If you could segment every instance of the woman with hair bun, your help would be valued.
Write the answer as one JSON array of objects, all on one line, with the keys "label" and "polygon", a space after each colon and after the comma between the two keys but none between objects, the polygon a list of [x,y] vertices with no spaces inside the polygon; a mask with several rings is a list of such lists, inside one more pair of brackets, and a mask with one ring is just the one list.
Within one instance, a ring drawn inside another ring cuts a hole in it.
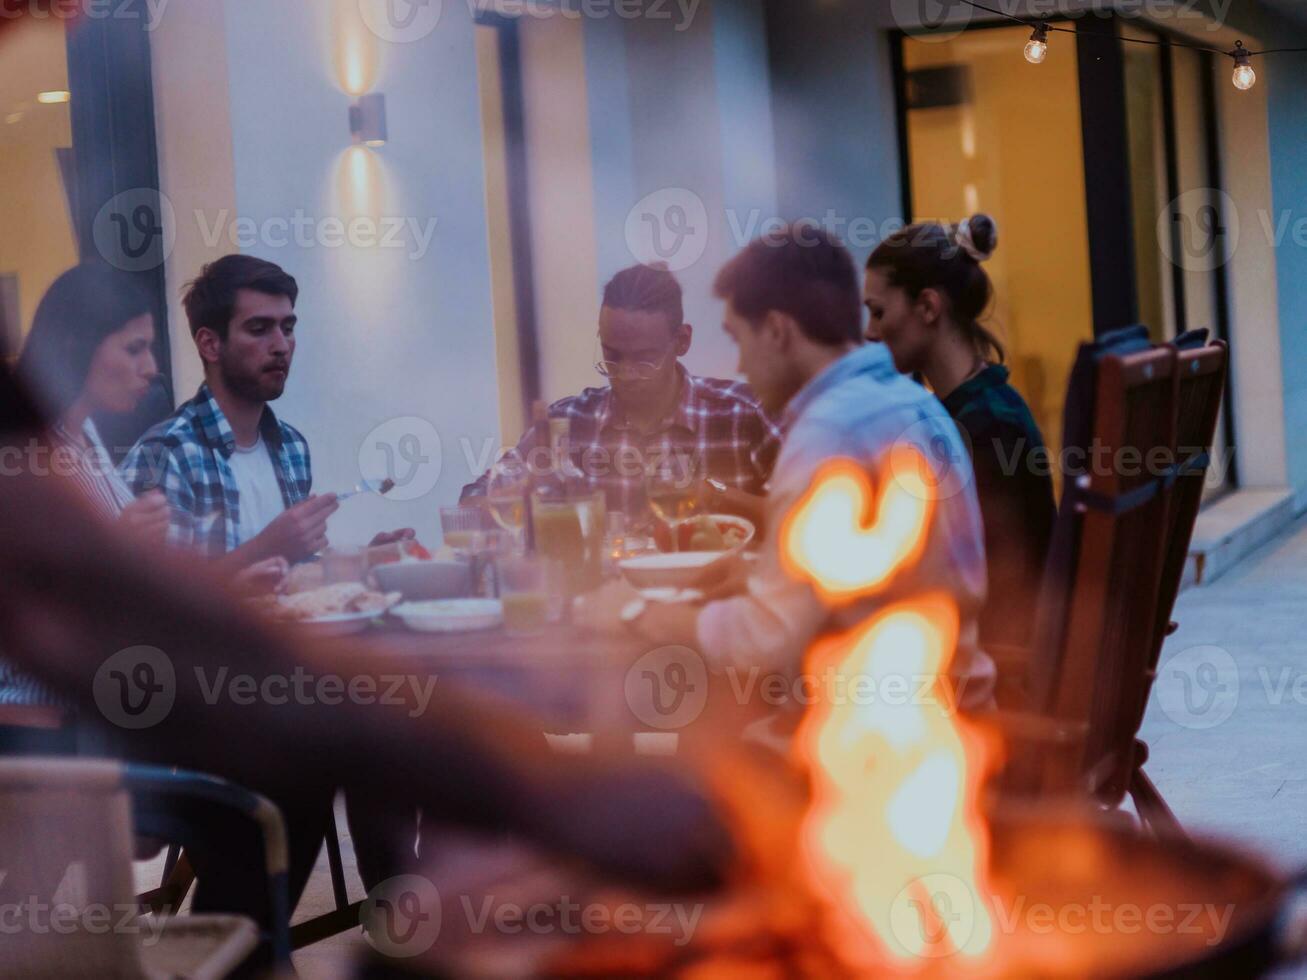
[{"label": "woman with hair bun", "polygon": [[1055,515],[1053,488],[1044,440],[1024,399],[1009,383],[1002,343],[979,322],[992,301],[993,287],[983,265],[997,248],[997,229],[991,217],[980,213],[953,227],[930,222],[913,225],[887,238],[873,252],[867,266],[864,297],[870,316],[868,339],[886,344],[899,371],[923,376],[969,441],[984,524],[989,578],[988,598],[980,620],[981,644],[1027,647],[1031,639],[1034,607]]}]

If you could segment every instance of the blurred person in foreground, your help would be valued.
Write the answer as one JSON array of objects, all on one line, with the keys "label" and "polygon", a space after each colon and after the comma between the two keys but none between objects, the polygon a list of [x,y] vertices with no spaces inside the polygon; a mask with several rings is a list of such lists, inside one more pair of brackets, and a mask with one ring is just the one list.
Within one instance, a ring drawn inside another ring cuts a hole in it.
[{"label": "blurred person in foreground", "polygon": [[[147,553],[124,531],[97,519],[64,479],[39,477],[27,469],[0,482],[0,581],[0,642],[16,662],[89,712],[98,711],[96,672],[113,653],[144,644],[163,652],[175,675],[170,709],[153,727],[120,732],[130,757],[214,773],[259,791],[269,785],[283,787],[281,804],[320,809],[343,780],[367,794],[401,797],[450,823],[492,833],[509,832],[554,854],[572,857],[610,877],[640,886],[681,893],[717,886],[733,854],[714,807],[698,788],[651,760],[554,756],[539,737],[541,724],[445,683],[434,689],[424,712],[408,697],[372,702],[256,698],[250,705],[212,699],[197,677],[215,663],[252,678],[256,688],[299,671],[350,677],[406,676],[414,670],[411,659],[356,640],[302,646],[298,638],[241,610],[214,577],[213,567],[183,561],[176,552]],[[32,404],[0,362],[0,449],[24,444],[42,424]],[[261,866],[260,848],[232,839],[224,870],[236,896],[254,906],[264,899],[256,885]],[[223,908],[197,893],[195,909]]]},{"label": "blurred person in foreground", "polygon": [[868,337],[887,346],[900,372],[921,374],[965,436],[973,464],[976,489],[984,521],[989,594],[979,620],[980,641],[988,649],[1028,647],[1031,642],[1035,607],[1056,513],[1050,463],[1043,437],[1025,400],[1010,383],[1002,344],[980,321],[993,300],[993,285],[983,266],[998,246],[997,228],[990,217],[980,213],[952,227],[932,222],[914,225],[890,236],[873,251],[866,270],[864,297],[870,315]]},{"label": "blurred person in foreground", "polygon": [[[592,486],[605,490],[607,508],[640,522],[649,516],[644,482],[647,471],[669,455],[690,457],[704,507],[757,516],[779,444],[779,432],[746,385],[734,381],[694,376],[681,363],[693,342],[693,327],[685,321],[682,288],[666,267],[638,265],[622,270],[605,286],[594,353],[595,368],[609,383],[561,400],[548,407],[548,417],[570,420],[570,457]],[[550,448],[539,443],[535,429],[529,429],[506,457],[534,467],[534,456]],[[463,489],[464,502],[485,498],[490,473]]]},{"label": "blurred person in foreground", "polygon": [[719,272],[714,290],[726,303],[724,327],[739,348],[739,365],[767,411],[779,417],[784,439],[767,498],[767,537],[759,572],[749,578],[744,592],[703,606],[645,603],[627,625],[651,642],[692,646],[717,670],[759,668],[792,675],[800,672],[809,644],[821,633],[852,628],[903,595],[942,590],[957,600],[962,623],[953,670],[964,707],[988,706],[994,685],[993,664],[978,646],[976,618],[985,594],[983,531],[973,481],[962,478],[936,499],[924,549],[916,563],[898,573],[888,589],[870,598],[838,605],[828,602],[807,582],[794,579],[783,569],[778,538],[784,518],[812,486],[824,464],[843,457],[864,466],[878,486],[891,478],[887,456],[896,445],[913,445],[929,463],[941,446],[962,470],[969,467],[957,428],[934,396],[898,371],[884,345],[863,343],[860,282],[852,256],[842,244],[819,229],[797,225],[751,244]]},{"label": "blurred person in foreground", "polygon": [[[145,433],[123,463],[123,476],[138,496],[161,489],[170,506],[169,541],[238,567],[273,557],[294,563],[311,557],[327,547],[327,520],[339,506],[335,494],[313,495],[311,458],[307,440],[297,429],[276,416],[269,404],[283,395],[296,349],[298,283],[278,265],[250,256],[233,253],[206,266],[189,285],[182,301],[206,378],[195,395],[174,414]],[[415,535],[411,529],[379,534],[371,543],[377,546]]]}]

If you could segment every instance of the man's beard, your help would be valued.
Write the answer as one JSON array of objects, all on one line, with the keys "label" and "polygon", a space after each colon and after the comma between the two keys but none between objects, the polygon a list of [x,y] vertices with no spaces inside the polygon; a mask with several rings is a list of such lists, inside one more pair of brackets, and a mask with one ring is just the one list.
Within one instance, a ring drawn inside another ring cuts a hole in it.
[{"label": "man's beard", "polygon": [[[239,398],[252,403],[273,401],[281,397],[284,391],[285,379],[266,372],[262,369],[252,372],[244,370],[223,358],[219,363],[221,376],[225,387]],[[289,366],[287,362],[286,366],[288,378]]]}]

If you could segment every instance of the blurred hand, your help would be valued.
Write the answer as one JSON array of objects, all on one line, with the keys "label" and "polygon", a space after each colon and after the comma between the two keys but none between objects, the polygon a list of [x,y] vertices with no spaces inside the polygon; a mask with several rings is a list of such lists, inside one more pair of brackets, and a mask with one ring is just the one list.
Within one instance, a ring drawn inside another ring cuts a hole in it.
[{"label": "blurred hand", "polygon": [[273,592],[281,592],[285,587],[290,571],[289,561],[279,556],[255,563],[237,572],[232,581],[233,588],[243,595],[262,595]]},{"label": "blurred hand", "polygon": [[370,542],[369,547],[378,547],[396,543],[407,540],[412,540],[416,539],[416,531],[411,528],[404,528],[389,532],[378,533]]},{"label": "blurred hand", "polygon": [[277,516],[258,537],[266,554],[293,562],[309,557],[326,548],[328,544],[326,530],[328,518],[339,508],[336,494],[314,495]]},{"label": "blurred hand", "polygon": [[164,494],[158,490],[151,490],[127,504],[119,516],[122,525],[134,534],[151,543],[162,543],[166,540],[171,514],[169,505]]}]

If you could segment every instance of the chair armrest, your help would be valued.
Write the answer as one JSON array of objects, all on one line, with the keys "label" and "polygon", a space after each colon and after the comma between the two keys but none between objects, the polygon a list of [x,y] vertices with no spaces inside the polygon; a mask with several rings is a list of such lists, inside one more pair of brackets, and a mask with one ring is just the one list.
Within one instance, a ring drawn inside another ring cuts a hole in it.
[{"label": "chair armrest", "polygon": [[210,819],[216,810],[224,820],[250,822],[256,826],[263,844],[270,921],[258,923],[278,963],[287,964],[290,958],[287,833],[281,813],[273,803],[264,797],[214,776],[153,766],[130,764],[124,767],[123,782],[131,797],[134,826],[136,834],[157,838],[186,847],[198,847],[204,844],[197,836],[191,815],[201,811]]}]

